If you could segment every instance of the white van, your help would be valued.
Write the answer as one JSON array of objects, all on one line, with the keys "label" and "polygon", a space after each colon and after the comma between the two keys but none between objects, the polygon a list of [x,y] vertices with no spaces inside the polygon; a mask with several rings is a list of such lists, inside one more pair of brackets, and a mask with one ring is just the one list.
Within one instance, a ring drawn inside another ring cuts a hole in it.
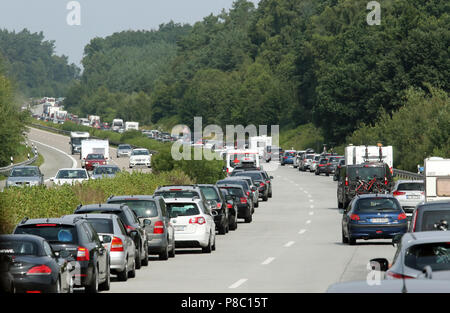
[{"label": "white van", "polygon": [[227,174],[231,174],[235,168],[242,165],[246,163],[252,163],[256,167],[260,167],[260,161],[259,154],[258,150],[244,149],[230,149],[226,151],[226,168]]}]

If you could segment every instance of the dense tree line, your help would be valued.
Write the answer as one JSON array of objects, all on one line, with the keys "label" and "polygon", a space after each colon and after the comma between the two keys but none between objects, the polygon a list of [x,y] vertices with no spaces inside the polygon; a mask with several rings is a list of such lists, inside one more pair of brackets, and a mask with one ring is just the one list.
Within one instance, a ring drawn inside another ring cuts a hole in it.
[{"label": "dense tree line", "polygon": [[79,76],[80,70],[75,64],[68,64],[68,58],[65,56],[58,56],[54,54],[55,45],[53,41],[46,41],[42,32],[38,33],[32,33],[25,29],[19,32],[11,31],[4,29],[0,31],[0,53],[3,57],[3,65],[7,76],[14,82],[17,91],[28,97],[36,97],[51,96],[62,97],[67,93],[70,83]]},{"label": "dense tree line", "polygon": [[369,12],[366,0],[261,0],[257,7],[245,0],[237,0],[228,12],[208,16],[191,27],[171,24],[153,32],[125,32],[102,39],[95,39],[86,47],[83,62],[85,69],[80,82],[72,88],[67,101],[82,114],[99,113],[112,120],[115,116],[137,120],[146,124],[167,121],[192,125],[194,116],[202,116],[204,124],[279,125],[284,130],[311,123],[320,130],[325,142],[344,143],[360,124],[375,125],[385,111],[388,116],[403,106],[410,87],[429,94],[428,84],[447,93],[449,89],[450,69],[449,47],[450,43],[449,17],[450,5],[447,0],[386,0],[381,2],[381,25],[369,26],[366,18]]}]

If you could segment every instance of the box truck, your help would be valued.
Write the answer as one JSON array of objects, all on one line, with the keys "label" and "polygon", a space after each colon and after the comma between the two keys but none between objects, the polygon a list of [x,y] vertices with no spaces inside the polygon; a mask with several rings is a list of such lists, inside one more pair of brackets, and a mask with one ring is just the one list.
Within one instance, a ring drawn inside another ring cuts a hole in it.
[{"label": "box truck", "polygon": [[425,186],[425,201],[428,202],[442,200],[450,201],[450,159],[446,159],[438,157],[432,157],[425,159],[424,164]]},{"label": "box truck", "polygon": [[134,122],[129,121],[125,122],[125,131],[134,130],[139,130],[139,124],[138,122]]},{"label": "box truck", "polygon": [[89,140],[82,140],[81,145],[81,151],[80,155],[81,163],[84,168],[85,164],[85,160],[88,154],[103,154],[103,155],[107,161],[110,159],[109,152],[109,141],[107,140],[87,139]]}]

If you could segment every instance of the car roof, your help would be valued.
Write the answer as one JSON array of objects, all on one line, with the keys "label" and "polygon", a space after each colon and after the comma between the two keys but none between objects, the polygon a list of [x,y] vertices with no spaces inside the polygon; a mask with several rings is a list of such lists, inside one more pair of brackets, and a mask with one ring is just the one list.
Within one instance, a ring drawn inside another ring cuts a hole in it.
[{"label": "car roof", "polygon": [[337,283],[332,285],[328,288],[327,293],[399,293],[403,292],[403,287],[406,286],[406,291],[413,293],[425,292],[432,293],[450,293],[450,284],[444,280],[418,279],[408,279],[406,280],[396,279],[394,280],[382,280],[377,284],[369,285],[367,281],[354,281]]},{"label": "car roof", "polygon": [[36,235],[28,234],[0,234],[0,237],[1,241],[6,240],[12,240],[10,239],[17,240],[27,240],[37,242],[41,242],[46,240],[42,237]]},{"label": "car roof", "polygon": [[104,203],[100,203],[98,204],[91,204],[80,206],[76,209],[76,212],[81,212],[95,209],[96,210],[115,211],[123,211],[123,205],[121,204]]},{"label": "car roof", "polygon": [[99,165],[95,167],[98,168],[109,168],[107,167],[113,168],[117,168],[121,169],[116,165],[112,164],[108,164],[106,165]]},{"label": "car roof", "polygon": [[417,206],[421,208],[421,209],[424,208],[429,209],[440,208],[444,207],[445,208],[450,208],[450,201],[446,200],[438,200],[440,201],[424,202],[421,203]]},{"label": "car roof", "polygon": [[384,198],[395,199],[395,197],[393,195],[389,194],[361,194],[356,196],[356,199],[373,198]]},{"label": "car roof", "polygon": [[57,218],[48,218],[24,219],[17,225],[20,226],[27,225],[40,224],[55,224],[68,225],[72,225],[76,223],[81,218],[78,216],[68,215]]},{"label": "car roof", "polygon": [[159,196],[149,195],[122,195],[120,196],[110,196],[107,200],[107,201],[128,200],[157,200],[163,198]]},{"label": "car roof", "polygon": [[398,180],[396,183],[398,184],[403,183],[424,183],[424,180]]},{"label": "car roof", "polygon": [[111,214],[107,214],[91,213],[87,213],[85,214],[72,214],[64,216],[66,217],[75,217],[80,218],[80,217],[84,218],[101,219],[116,219],[118,218],[117,215]]},{"label": "car roof", "polygon": [[38,166],[24,165],[17,165],[19,166],[14,166],[13,169],[22,168],[39,168]]},{"label": "car roof", "polygon": [[220,184],[219,188],[224,187],[240,188],[242,189],[244,188],[240,185],[234,184],[230,184],[224,183],[226,184]]},{"label": "car roof", "polygon": [[202,202],[202,200],[197,198],[166,198],[168,199],[164,199],[165,203],[192,203],[201,204]]},{"label": "car roof", "polygon": [[83,168],[62,168],[57,171],[68,170],[76,170],[87,171]]},{"label": "car roof", "polygon": [[450,232],[444,231],[426,231],[422,232],[411,232],[405,233],[402,237],[402,245],[409,246],[418,244],[422,243],[443,242],[450,242]]}]

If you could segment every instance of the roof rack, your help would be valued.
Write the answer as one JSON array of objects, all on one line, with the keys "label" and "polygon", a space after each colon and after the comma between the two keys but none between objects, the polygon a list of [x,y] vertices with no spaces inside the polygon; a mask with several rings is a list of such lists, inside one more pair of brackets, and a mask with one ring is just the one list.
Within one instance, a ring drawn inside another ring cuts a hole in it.
[{"label": "roof rack", "polygon": [[20,224],[24,224],[29,218],[28,217],[24,217],[20,222]]}]

